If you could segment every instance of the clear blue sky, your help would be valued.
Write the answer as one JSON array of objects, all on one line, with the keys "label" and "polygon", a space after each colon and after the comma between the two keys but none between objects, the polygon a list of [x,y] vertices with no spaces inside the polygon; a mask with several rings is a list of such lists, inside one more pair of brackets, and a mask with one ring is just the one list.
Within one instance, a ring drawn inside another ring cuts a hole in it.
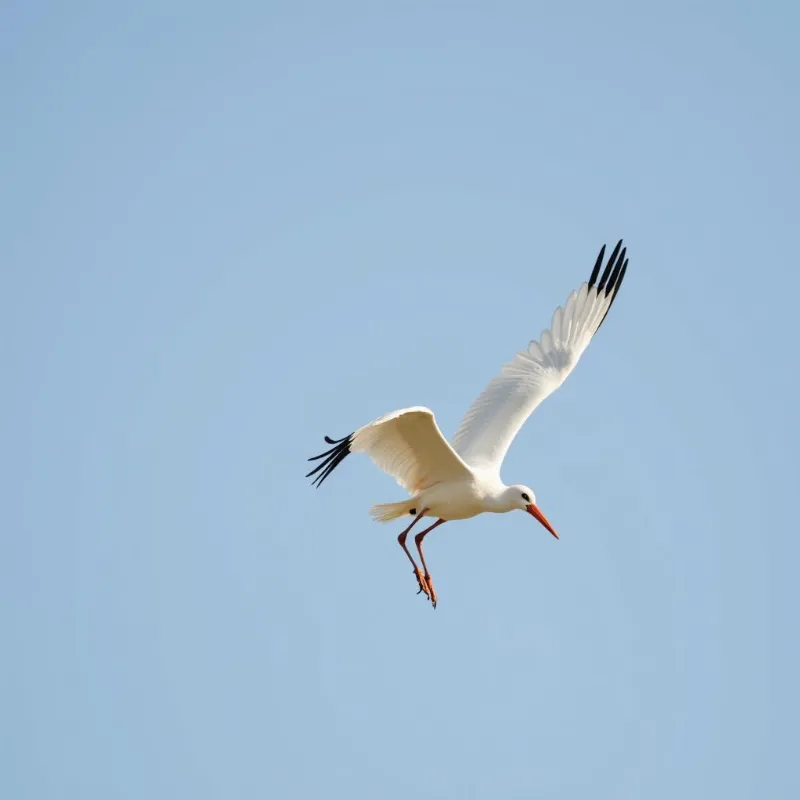
[{"label": "clear blue sky", "polygon": [[[2,556],[0,560],[0,796],[7,798],[328,798],[779,799],[797,797],[798,655],[798,292],[800,10],[790,3],[551,4],[437,3],[34,3],[11,2],[1,11],[0,286]],[[521,513],[445,525],[426,541],[441,605],[435,612],[421,598],[392,526],[371,523],[368,506],[404,495],[365,459],[352,457],[316,492],[303,477],[325,434],[340,436],[392,409],[427,404],[450,436],[468,405],[498,368],[548,324],[552,311],[588,275],[598,248],[625,236],[632,264],[613,312],[569,381],[535,413],[510,451],[503,478],[532,485],[561,542]]]}]

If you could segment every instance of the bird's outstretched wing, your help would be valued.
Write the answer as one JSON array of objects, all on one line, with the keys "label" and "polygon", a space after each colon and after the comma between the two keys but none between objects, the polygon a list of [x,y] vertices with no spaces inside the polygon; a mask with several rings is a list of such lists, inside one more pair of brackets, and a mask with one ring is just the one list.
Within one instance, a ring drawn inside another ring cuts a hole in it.
[{"label": "bird's outstretched wing", "polygon": [[570,294],[565,306],[556,308],[549,331],[545,330],[538,341],[533,341],[509,363],[502,368],[502,373],[493,379],[468,410],[453,440],[454,449],[468,465],[498,472],[509,446],[526,420],[539,404],[559,387],[570,373],[605,318],[621,286],[627,267],[626,250],[619,241],[609,259],[599,282],[597,280],[605,253],[605,244],[597,257],[590,279]]},{"label": "bird's outstretched wing", "polygon": [[333,448],[309,460],[325,459],[305,477],[319,473],[314,481],[318,487],[336,466],[351,452],[365,452],[379,468],[393,477],[404,489],[414,493],[437,482],[463,480],[472,476],[472,472],[441,434],[432,411],[423,407],[413,407],[392,412],[360,428],[349,436],[339,440],[325,439]]}]

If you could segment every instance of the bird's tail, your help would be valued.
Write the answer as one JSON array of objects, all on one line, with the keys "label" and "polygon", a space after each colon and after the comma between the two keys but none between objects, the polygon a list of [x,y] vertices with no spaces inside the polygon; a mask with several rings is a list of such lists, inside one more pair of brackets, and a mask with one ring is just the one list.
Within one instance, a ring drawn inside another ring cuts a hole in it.
[{"label": "bird's tail", "polygon": [[402,502],[383,504],[376,504],[371,507],[370,513],[374,520],[380,522],[388,522],[406,515],[416,515],[417,511],[412,497]]}]

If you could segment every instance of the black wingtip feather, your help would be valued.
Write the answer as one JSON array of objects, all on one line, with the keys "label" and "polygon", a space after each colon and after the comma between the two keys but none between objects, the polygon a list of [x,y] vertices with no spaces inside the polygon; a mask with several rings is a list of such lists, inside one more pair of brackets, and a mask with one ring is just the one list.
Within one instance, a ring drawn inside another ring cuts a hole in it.
[{"label": "black wingtip feather", "polygon": [[620,239],[609,257],[599,283],[596,284],[605,252],[605,244],[601,249],[592,271],[588,284],[588,290],[596,289],[597,294],[604,292],[606,297],[611,297],[608,308],[596,330],[599,330],[612,305],[621,286],[626,272],[628,263],[627,254],[627,248],[623,248],[623,240]]},{"label": "black wingtip feather", "polygon": [[601,327],[611,308],[612,307],[620,288],[624,279],[628,264],[628,259],[626,259],[622,265],[618,279],[614,287],[613,292],[609,306],[600,323],[598,326],[597,331]]},{"label": "black wingtip feather", "polygon": [[323,458],[329,455],[335,451],[340,446],[337,444],[332,448],[318,455],[309,458],[308,461],[315,461]]},{"label": "black wingtip feather", "polygon": [[606,297],[614,290],[623,264],[626,256],[626,248],[623,248],[620,253],[612,270],[611,275],[605,289],[605,293]]},{"label": "black wingtip feather", "polygon": [[352,442],[353,433],[338,440],[334,440],[327,436],[324,437],[326,442],[335,446],[329,450],[307,460],[312,461],[325,459],[305,476],[308,477],[320,473],[311,484],[319,488],[322,483],[347,455],[351,453],[350,446]]},{"label": "black wingtip feather", "polygon": [[605,253],[606,245],[605,247],[605,243],[601,248],[595,263],[588,285],[590,290],[594,285],[600,270]]},{"label": "black wingtip feather", "polygon": [[614,267],[620,252],[622,244],[622,239],[617,244],[608,260],[601,279],[597,287],[598,293],[603,291]]}]

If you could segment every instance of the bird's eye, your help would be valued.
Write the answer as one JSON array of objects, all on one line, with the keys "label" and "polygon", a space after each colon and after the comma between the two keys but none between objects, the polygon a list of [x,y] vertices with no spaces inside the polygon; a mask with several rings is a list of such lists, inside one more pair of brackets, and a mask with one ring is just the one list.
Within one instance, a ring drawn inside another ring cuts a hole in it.
[{"label": "bird's eye", "polygon": [[530,498],[526,493],[522,493],[522,499],[526,501],[526,502],[530,502]]}]

